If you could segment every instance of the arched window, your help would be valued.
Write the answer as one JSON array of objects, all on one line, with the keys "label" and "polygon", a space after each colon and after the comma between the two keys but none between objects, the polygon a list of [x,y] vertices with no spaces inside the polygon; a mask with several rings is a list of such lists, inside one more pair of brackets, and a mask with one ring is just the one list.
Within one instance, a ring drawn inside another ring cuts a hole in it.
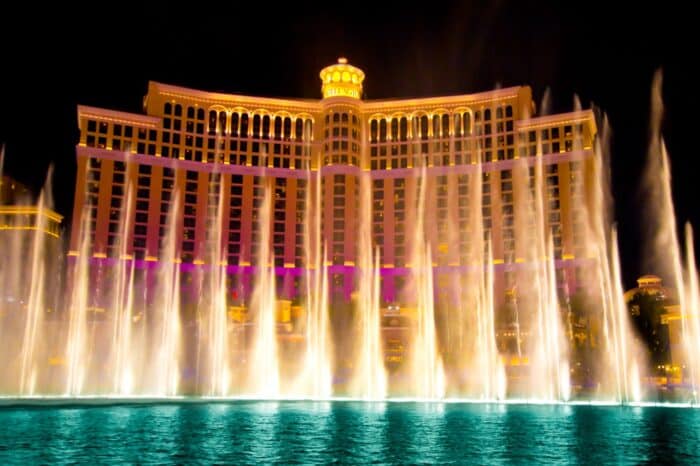
[{"label": "arched window", "polygon": [[301,118],[297,118],[295,124],[295,136],[296,140],[301,141],[303,138],[303,121]]},{"label": "arched window", "polygon": [[195,114],[195,110],[194,107],[190,106],[188,106],[187,111],[187,118],[194,119]]},{"label": "arched window", "polygon": [[312,122],[310,119],[306,119],[308,120],[305,120],[305,127],[304,138],[307,142],[311,140],[312,132]]},{"label": "arched window", "polygon": [[279,140],[283,139],[282,138],[282,119],[280,116],[276,116],[274,120],[274,139]]},{"label": "arched window", "polygon": [[471,129],[471,117],[469,113],[468,112],[464,112],[462,116],[463,131],[463,135],[466,136],[470,135],[472,130]]},{"label": "arched window", "polygon": [[391,140],[395,141],[398,140],[399,134],[399,122],[397,118],[393,118],[391,122]]},{"label": "arched window", "polygon": [[449,137],[449,116],[445,113],[442,117],[442,132],[441,137],[445,138]]},{"label": "arched window", "polygon": [[400,120],[400,140],[403,141],[407,141],[408,137],[408,125],[407,118],[403,116]]},{"label": "arched window", "polygon": [[333,116],[333,121],[334,123],[338,123],[340,120],[340,114],[338,113],[334,113]]},{"label": "arched window", "polygon": [[175,105],[174,112],[175,116],[182,116],[182,107],[180,104],[176,104],[178,105]]},{"label": "arched window", "polygon": [[240,136],[243,137],[247,137],[249,132],[249,115],[246,113],[242,113],[240,119]]},{"label": "arched window", "polygon": [[226,126],[227,116],[225,112],[221,111],[219,114],[219,123],[218,130],[220,135],[221,135],[225,134],[226,130]]},{"label": "arched window", "polygon": [[428,139],[429,127],[429,119],[427,115],[423,115],[425,116],[420,117],[420,129],[421,139],[426,140]]},{"label": "arched window", "polygon": [[260,137],[261,119],[260,115],[256,114],[253,117],[253,126],[252,124],[253,137],[257,137],[258,138]]},{"label": "arched window", "polygon": [[166,102],[164,105],[164,112],[167,116],[168,115],[172,114],[172,105],[170,102]]},{"label": "arched window", "polygon": [[454,116],[454,120],[455,136],[457,137],[461,137],[462,135],[462,122],[461,115],[459,114],[455,114]]},{"label": "arched window", "polygon": [[238,113],[232,113],[231,116],[231,134],[237,136],[238,136],[239,117]]},{"label": "arched window", "polygon": [[348,123],[349,121],[349,117],[347,113],[343,113],[342,116],[342,123]]},{"label": "arched window", "polygon": [[370,140],[373,144],[377,142],[378,134],[378,124],[377,120],[371,120],[370,125]]},{"label": "arched window", "polygon": [[484,110],[484,121],[487,121],[491,119],[491,109],[488,109],[488,108]]},{"label": "arched window", "polygon": [[262,120],[262,135],[261,135],[263,139],[269,139],[270,135],[270,116],[266,115],[265,115]]},{"label": "arched window", "polygon": [[203,121],[205,117],[205,114],[204,109],[200,108],[197,111],[197,119]]},{"label": "arched window", "polygon": [[379,128],[379,141],[382,142],[386,142],[387,138],[387,123],[385,119],[381,119],[380,121]]},{"label": "arched window", "polygon": [[435,138],[440,137],[440,116],[438,115],[434,115],[433,118],[433,126],[432,130],[433,132],[432,136]]},{"label": "arched window", "polygon": [[291,138],[292,126],[292,122],[290,117],[286,117],[284,120],[283,132],[283,136],[285,140],[289,140]]},{"label": "arched window", "polygon": [[503,117],[503,107],[499,106],[496,110],[496,118],[498,119],[502,119]]},{"label": "arched window", "polygon": [[212,109],[209,113],[209,134],[216,134],[217,114],[217,112],[213,110]]}]

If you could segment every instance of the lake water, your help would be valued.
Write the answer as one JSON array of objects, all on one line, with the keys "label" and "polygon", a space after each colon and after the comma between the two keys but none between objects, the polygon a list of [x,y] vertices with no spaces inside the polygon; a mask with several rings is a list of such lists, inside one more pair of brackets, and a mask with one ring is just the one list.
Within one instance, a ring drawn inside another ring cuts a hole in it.
[{"label": "lake water", "polygon": [[223,403],[186,403],[1,407],[0,412],[0,464],[96,463],[103,464],[132,463],[329,464],[534,464],[538,463],[579,464],[700,463],[700,409],[645,407],[435,403],[290,402],[236,401]]}]

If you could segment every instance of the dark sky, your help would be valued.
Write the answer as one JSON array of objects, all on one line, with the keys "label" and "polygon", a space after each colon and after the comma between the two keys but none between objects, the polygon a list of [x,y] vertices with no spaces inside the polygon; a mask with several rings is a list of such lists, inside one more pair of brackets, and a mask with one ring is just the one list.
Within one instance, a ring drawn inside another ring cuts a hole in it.
[{"label": "dark sky", "polygon": [[691,220],[700,227],[700,215],[696,207],[695,152],[692,141],[698,138],[693,116],[700,103],[691,70],[696,68],[698,41],[694,15],[670,2],[632,3],[630,10],[610,11],[611,2],[511,1],[424,2],[422,6],[412,6],[407,2],[328,2],[306,6],[299,1],[276,7],[273,2],[229,2],[219,6],[191,1],[186,9],[163,4],[135,5],[123,2],[92,2],[82,9],[59,1],[47,8],[31,2],[0,6],[0,141],[7,144],[6,172],[35,187],[41,186],[50,163],[55,164],[55,193],[57,210],[70,216],[75,175],[74,146],[77,140],[76,107],[77,103],[140,113],[148,79],[205,90],[256,95],[319,98],[318,71],[342,54],[366,72],[365,90],[368,98],[428,96],[483,91],[499,86],[530,84],[538,101],[549,86],[555,111],[571,111],[574,93],[580,96],[585,109],[595,104],[608,114],[614,131],[612,170],[625,283],[628,288],[639,274],[653,271],[640,270],[640,178],[646,157],[651,79],[656,68],[663,68],[666,111],[664,131],[672,162],[674,194],[679,221]]}]

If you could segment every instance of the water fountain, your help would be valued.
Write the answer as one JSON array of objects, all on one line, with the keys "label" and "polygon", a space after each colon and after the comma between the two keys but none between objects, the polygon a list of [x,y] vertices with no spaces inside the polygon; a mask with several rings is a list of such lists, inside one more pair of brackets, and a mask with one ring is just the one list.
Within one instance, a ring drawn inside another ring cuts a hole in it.
[{"label": "water fountain", "polygon": [[[118,224],[110,258],[94,255],[87,226],[93,219],[89,204],[84,211],[79,250],[70,257],[66,290],[47,293],[50,278],[42,215],[23,237],[14,231],[0,247],[0,288],[5,306],[9,296],[22,305],[2,313],[0,325],[0,358],[9,375],[0,382],[2,393],[14,396],[149,396],[161,398],[180,396],[328,399],[340,394],[369,401],[400,397],[434,400],[449,398],[500,402],[511,398],[553,403],[584,399],[629,404],[655,396],[643,386],[648,377],[642,349],[631,329],[623,293],[617,235],[612,224],[607,123],[604,119],[592,157],[575,147],[570,160],[589,164],[592,181],[573,196],[587,199],[580,208],[583,240],[575,262],[584,270],[586,298],[601,328],[596,343],[599,357],[591,363],[593,384],[576,379],[578,358],[573,340],[573,298],[568,288],[573,264],[555,254],[555,233],[547,229],[547,156],[540,145],[537,157],[514,158],[511,163],[513,194],[524,207],[514,214],[514,252],[496,265],[494,249],[498,244],[484,225],[483,180],[494,174],[492,166],[479,155],[464,173],[468,188],[465,225],[447,218],[450,242],[466,236],[470,239],[460,270],[451,283],[449,298],[441,298],[438,287],[440,247],[429,233],[436,187],[434,166],[414,169],[413,225],[403,302],[410,313],[403,366],[399,372],[390,374],[385,363],[381,284],[383,274],[380,251],[372,240],[372,172],[360,172],[358,246],[355,308],[351,344],[354,364],[349,379],[340,392],[333,379],[339,369],[335,366],[330,315],[328,251],[323,239],[321,173],[310,169],[296,175],[306,186],[303,218],[305,295],[300,298],[303,319],[295,323],[293,337],[304,341],[293,357],[278,341],[285,332],[278,323],[278,275],[271,240],[274,210],[272,186],[266,185],[256,215],[259,243],[254,260],[254,288],[246,303],[247,322],[233,322],[227,295],[232,264],[226,263],[227,175],[216,163],[208,177],[208,222],[203,246],[206,252],[203,263],[183,264],[178,240],[182,235],[182,192],[175,186],[164,227],[165,235],[157,257],[139,262],[129,255],[135,198],[133,180],[126,183],[122,204],[111,212]],[[676,288],[681,311],[685,398],[697,402],[700,379],[700,299],[691,225],[686,225],[684,258],[673,211],[668,156],[660,136],[660,81],[655,82],[649,169],[654,189],[650,191],[654,250],[666,252],[656,262]],[[510,328],[504,330],[495,296],[497,272],[512,272]],[[49,317],[45,311],[63,292],[62,309]],[[505,350],[497,334],[509,332],[516,346]],[[39,209],[51,205],[49,184],[38,200]],[[125,154],[126,174],[134,171],[131,159]],[[286,367],[299,369],[290,378]]]},{"label": "water fountain", "polygon": [[369,175],[365,174],[361,179],[359,232],[358,249],[360,274],[358,289],[359,298],[356,305],[358,341],[356,345],[357,349],[357,362],[350,385],[350,393],[356,397],[368,400],[376,400],[385,398],[387,394],[387,380],[384,362],[381,334],[379,258],[379,254],[373,250],[371,238],[371,192]]},{"label": "water fountain", "polygon": [[698,387],[700,380],[700,358],[697,353],[700,346],[700,315],[698,282],[691,225],[687,224],[685,230],[686,256],[685,265],[682,257],[681,246],[682,242],[677,230],[677,221],[673,205],[670,164],[665,144],[662,138],[661,126],[663,114],[662,89],[662,76],[660,70],[655,75],[652,89],[650,138],[647,164],[644,182],[644,192],[648,205],[647,210],[648,214],[647,249],[649,253],[646,266],[661,271],[661,275],[668,277],[677,293],[677,299],[680,306],[681,333],[683,350],[683,380],[688,386],[688,398],[695,403],[699,402]]}]

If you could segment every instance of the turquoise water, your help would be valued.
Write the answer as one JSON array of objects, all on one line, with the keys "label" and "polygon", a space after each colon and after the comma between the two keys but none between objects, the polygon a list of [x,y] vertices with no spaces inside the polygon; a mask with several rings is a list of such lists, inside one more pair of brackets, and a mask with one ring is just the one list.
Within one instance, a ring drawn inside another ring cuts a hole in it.
[{"label": "turquoise water", "polygon": [[579,464],[700,463],[700,409],[572,406],[328,402],[252,402],[43,407],[0,407],[0,464],[75,463],[105,464],[134,463],[329,464],[467,464],[534,463]]}]

